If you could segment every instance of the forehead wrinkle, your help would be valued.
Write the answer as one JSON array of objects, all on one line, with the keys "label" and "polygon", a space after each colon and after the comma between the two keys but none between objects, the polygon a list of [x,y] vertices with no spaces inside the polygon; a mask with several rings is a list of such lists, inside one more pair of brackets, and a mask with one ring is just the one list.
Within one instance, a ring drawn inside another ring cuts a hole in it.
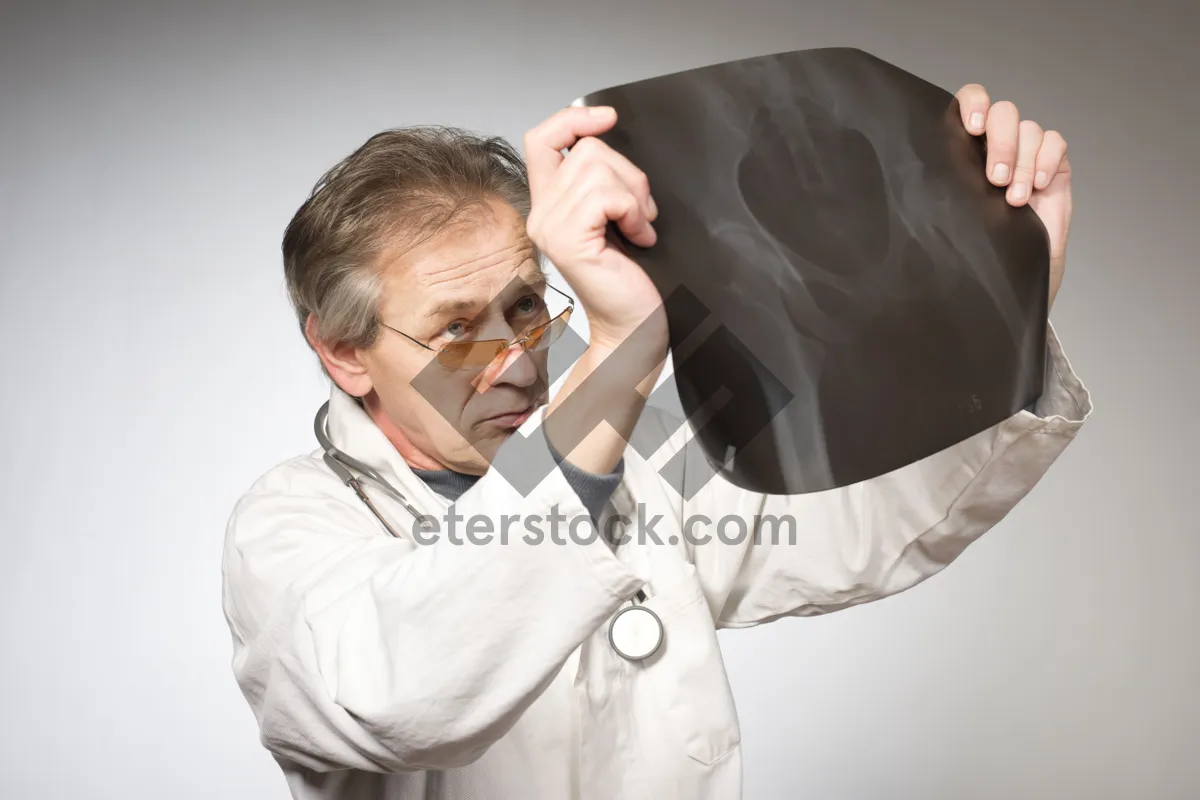
[{"label": "forehead wrinkle", "polygon": [[485,308],[500,298],[515,281],[519,281],[527,287],[535,289],[547,283],[547,277],[541,266],[531,259],[526,262],[534,264],[534,268],[526,274],[517,276],[498,294],[486,303],[478,303],[472,300],[464,299],[451,299],[438,302],[424,314],[425,318],[434,318],[448,312],[469,311]]},{"label": "forehead wrinkle", "polygon": [[[530,269],[519,269],[518,274],[508,281],[495,295],[482,302],[477,298],[464,297],[454,298],[446,298],[433,302],[422,315],[427,320],[434,319],[448,313],[463,312],[484,313],[484,310],[497,302],[509,302],[504,296],[515,291],[521,291],[521,287],[511,288],[518,282],[528,288],[536,289],[547,282],[547,277],[540,263],[530,255],[526,256],[519,266],[530,265]],[[428,289],[462,277],[462,271],[457,267],[452,276],[423,283]],[[473,273],[480,268],[476,265],[469,272]]]},{"label": "forehead wrinkle", "polygon": [[520,256],[523,250],[527,254],[520,262],[530,259],[533,249],[532,242],[525,240],[486,254],[480,255],[459,264],[438,269],[435,275],[428,276],[423,282],[426,287],[434,288],[442,284],[459,280],[482,269],[492,266],[505,260],[510,256]]}]

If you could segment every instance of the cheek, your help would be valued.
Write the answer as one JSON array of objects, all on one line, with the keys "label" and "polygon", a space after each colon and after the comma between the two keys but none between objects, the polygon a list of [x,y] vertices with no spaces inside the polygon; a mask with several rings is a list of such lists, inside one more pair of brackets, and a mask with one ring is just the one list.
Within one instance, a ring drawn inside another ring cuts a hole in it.
[{"label": "cheek", "polygon": [[439,416],[455,424],[463,415],[464,410],[477,394],[470,382],[470,376],[464,373],[448,372],[435,366],[413,375],[404,377],[399,387],[399,393],[410,406],[422,417],[429,415]]},{"label": "cheek", "polygon": [[389,350],[373,353],[367,364],[372,383],[384,406],[402,412],[405,417],[423,419],[440,415],[451,421],[458,419],[465,405],[474,393],[469,384],[469,378],[460,373],[447,371],[433,362],[414,358],[408,353]]}]

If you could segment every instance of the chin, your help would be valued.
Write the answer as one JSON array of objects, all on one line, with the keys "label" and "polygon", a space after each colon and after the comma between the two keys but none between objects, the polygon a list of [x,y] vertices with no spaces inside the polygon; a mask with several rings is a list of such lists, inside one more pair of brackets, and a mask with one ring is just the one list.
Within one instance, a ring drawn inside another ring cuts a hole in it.
[{"label": "chin", "polygon": [[501,432],[497,431],[490,431],[486,434],[472,443],[473,450],[483,459],[485,468],[489,466],[494,458],[500,446],[509,439],[515,430]]}]

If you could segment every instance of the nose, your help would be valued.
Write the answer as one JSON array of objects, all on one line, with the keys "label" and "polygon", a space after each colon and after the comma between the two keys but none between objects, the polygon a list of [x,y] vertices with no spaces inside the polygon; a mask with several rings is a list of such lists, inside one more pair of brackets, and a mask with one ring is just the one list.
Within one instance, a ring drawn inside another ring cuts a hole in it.
[{"label": "nose", "polygon": [[507,385],[523,389],[535,384],[540,378],[537,363],[521,346],[517,345],[505,349],[480,373],[475,382],[476,392],[483,392],[495,385]]},{"label": "nose", "polygon": [[488,367],[495,372],[489,381],[493,384],[508,384],[523,388],[534,384],[538,379],[538,369],[534,359],[519,345],[506,348]]}]

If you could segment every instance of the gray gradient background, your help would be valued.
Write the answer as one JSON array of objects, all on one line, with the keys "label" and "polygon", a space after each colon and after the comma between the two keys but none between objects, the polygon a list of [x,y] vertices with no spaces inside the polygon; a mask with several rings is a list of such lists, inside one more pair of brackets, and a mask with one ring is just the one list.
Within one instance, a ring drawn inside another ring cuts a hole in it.
[{"label": "gray gradient background", "polygon": [[1097,406],[1092,420],[1039,486],[1002,523],[941,576],[899,597],[818,619],[792,620],[723,636],[744,727],[747,798],[1180,798],[1200,796],[1200,541],[1195,520],[1200,273],[1195,262],[1197,101],[1194,3],[766,2],[433,4],[4,3],[0,14],[0,339],[5,345],[0,582],[1,798],[286,798],[286,790],[229,672],[230,643],[219,605],[219,547],[232,502],[268,466],[311,447],[311,416],[326,392],[284,300],[278,251],[282,228],[319,173],[379,128],[422,122],[453,123],[519,139],[526,127],[590,89],[722,60],[803,47],[856,45],[950,89],[977,80],[1069,139],[1077,199],[1066,281],[1052,317]]}]

